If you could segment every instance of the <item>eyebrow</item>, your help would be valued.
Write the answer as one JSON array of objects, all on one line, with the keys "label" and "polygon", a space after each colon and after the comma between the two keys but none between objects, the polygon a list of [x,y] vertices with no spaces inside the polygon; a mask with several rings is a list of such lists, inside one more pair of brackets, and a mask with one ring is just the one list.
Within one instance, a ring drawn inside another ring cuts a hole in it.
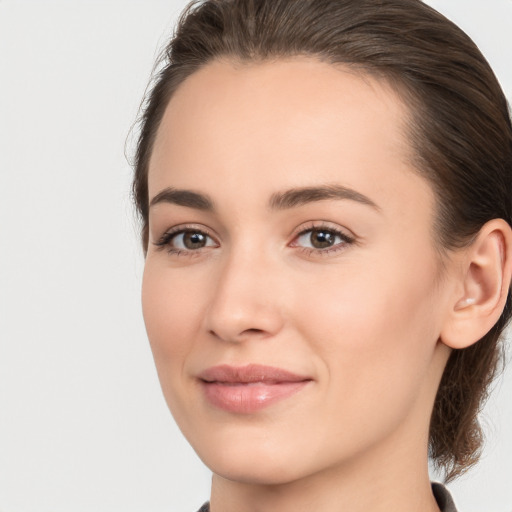
[{"label": "eyebrow", "polygon": [[274,210],[282,210],[297,207],[309,203],[318,201],[334,199],[339,200],[350,200],[358,202],[371,207],[380,212],[380,208],[376,203],[366,196],[354,190],[344,186],[338,185],[326,185],[324,186],[306,187],[296,188],[280,193],[276,193],[271,196],[269,203],[270,208]]},{"label": "eyebrow", "polygon": [[172,187],[168,187],[161,191],[151,199],[149,206],[151,207],[157,204],[164,203],[168,203],[205,211],[214,211],[213,201],[206,195],[189,190],[180,189],[176,189]]},{"label": "eyebrow", "polygon": [[[282,210],[294,208],[310,203],[325,200],[351,200],[369,206],[380,212],[380,208],[376,203],[366,196],[354,190],[344,186],[338,185],[327,185],[321,186],[295,188],[282,192],[273,193],[269,201],[269,208],[272,210]],[[211,198],[207,195],[190,190],[168,187],[161,191],[151,199],[149,207],[162,203],[168,203],[195,209],[212,212],[215,210],[214,203]]]}]

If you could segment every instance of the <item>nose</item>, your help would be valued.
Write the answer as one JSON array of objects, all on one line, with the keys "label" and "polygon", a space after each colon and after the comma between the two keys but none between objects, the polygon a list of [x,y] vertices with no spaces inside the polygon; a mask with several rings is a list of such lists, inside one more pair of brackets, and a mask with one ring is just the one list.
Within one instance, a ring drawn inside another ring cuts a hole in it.
[{"label": "nose", "polygon": [[237,343],[252,339],[262,339],[274,336],[282,329],[284,322],[281,298],[278,288],[278,269],[260,255],[255,257],[232,254],[217,270],[215,284],[205,317],[206,327],[209,333],[218,339],[228,342]]}]

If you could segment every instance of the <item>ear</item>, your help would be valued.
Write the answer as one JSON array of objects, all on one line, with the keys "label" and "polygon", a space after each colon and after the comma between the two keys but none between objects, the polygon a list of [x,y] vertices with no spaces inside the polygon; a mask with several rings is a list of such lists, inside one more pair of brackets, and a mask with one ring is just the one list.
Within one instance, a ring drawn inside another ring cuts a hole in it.
[{"label": "ear", "polygon": [[493,219],[484,225],[471,245],[463,250],[460,278],[449,304],[449,310],[444,322],[440,337],[441,341],[446,345],[454,349],[465,348],[477,342],[493,327],[500,317],[505,305],[510,288],[512,269],[512,230],[509,224],[502,219]]}]

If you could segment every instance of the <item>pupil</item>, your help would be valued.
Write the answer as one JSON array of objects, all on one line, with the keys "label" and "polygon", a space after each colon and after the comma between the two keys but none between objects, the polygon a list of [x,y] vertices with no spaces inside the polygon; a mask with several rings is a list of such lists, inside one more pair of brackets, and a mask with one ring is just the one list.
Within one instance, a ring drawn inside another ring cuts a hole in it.
[{"label": "pupil", "polygon": [[205,246],[206,238],[203,234],[195,232],[187,232],[184,236],[184,245],[189,249],[194,249],[201,248]]},{"label": "pupil", "polygon": [[324,248],[332,246],[334,241],[334,234],[327,231],[318,231],[314,230],[311,235],[311,242],[314,248]]}]

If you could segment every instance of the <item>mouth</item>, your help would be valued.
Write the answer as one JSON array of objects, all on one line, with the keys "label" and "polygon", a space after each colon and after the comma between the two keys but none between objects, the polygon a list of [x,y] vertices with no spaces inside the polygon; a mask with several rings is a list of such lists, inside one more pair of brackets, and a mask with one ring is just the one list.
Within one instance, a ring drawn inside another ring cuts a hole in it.
[{"label": "mouth", "polygon": [[279,401],[289,398],[306,387],[311,382],[312,378],[296,374],[284,369],[268,366],[252,364],[245,366],[237,367],[226,365],[221,365],[209,368],[200,373],[198,377],[206,400],[215,407],[232,413],[249,414],[263,409]]}]

